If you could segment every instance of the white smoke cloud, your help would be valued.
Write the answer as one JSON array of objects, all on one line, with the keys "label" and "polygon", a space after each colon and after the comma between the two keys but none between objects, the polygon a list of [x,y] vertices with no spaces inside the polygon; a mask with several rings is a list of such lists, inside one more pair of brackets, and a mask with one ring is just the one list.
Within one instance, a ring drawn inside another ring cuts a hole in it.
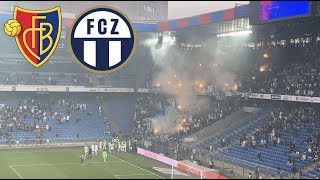
[{"label": "white smoke cloud", "polygon": [[[175,40],[168,36],[163,36],[163,43],[161,49],[156,49],[156,45],[158,41],[157,36],[144,40],[142,44],[150,49],[150,53],[153,61],[158,71],[153,74],[153,86],[159,86],[166,93],[175,97],[176,103],[183,111],[189,114],[197,113],[209,107],[209,100],[199,100],[194,94],[194,88],[197,87],[205,88],[209,84],[210,84],[225,92],[237,89],[237,85],[235,81],[235,74],[220,68],[223,63],[223,58],[227,51],[226,49],[220,48],[213,49],[207,48],[198,53],[188,54],[176,46],[175,45]],[[171,134],[179,131],[181,126],[179,112],[172,109],[166,112],[163,116],[159,116],[152,119],[152,126],[159,134],[164,133]],[[211,46],[212,43],[208,43],[207,46]]]},{"label": "white smoke cloud", "polygon": [[177,123],[181,121],[179,114],[173,107],[167,107],[167,108],[164,115],[160,115],[153,118],[151,118],[151,126],[152,126],[155,133],[158,134],[170,134],[168,135],[174,134],[178,131],[177,127]]}]

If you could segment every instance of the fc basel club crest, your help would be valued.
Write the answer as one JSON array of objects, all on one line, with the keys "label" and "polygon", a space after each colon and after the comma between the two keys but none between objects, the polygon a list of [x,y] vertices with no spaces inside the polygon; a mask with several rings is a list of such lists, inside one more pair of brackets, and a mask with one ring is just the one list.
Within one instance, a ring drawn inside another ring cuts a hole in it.
[{"label": "fc basel club crest", "polygon": [[90,71],[95,72],[112,72],[124,66],[130,59],[135,51],[136,43],[136,33],[133,25],[129,18],[121,11],[112,7],[106,6],[96,6],[85,11],[78,16],[73,23],[73,25],[69,35],[69,46],[74,58],[81,66]]},{"label": "fc basel club crest", "polygon": [[60,38],[61,30],[62,26],[61,13],[60,7],[55,8],[46,10],[29,10],[23,9],[19,7],[15,7],[14,12],[14,19],[7,21],[4,28],[5,32],[7,35],[15,37],[18,47],[25,58],[34,66],[38,68],[42,65],[51,57],[57,46]]}]

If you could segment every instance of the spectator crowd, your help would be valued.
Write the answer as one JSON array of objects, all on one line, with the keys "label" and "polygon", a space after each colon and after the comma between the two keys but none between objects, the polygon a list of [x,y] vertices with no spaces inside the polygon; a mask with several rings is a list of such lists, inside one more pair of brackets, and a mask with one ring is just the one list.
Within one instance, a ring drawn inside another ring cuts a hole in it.
[{"label": "spectator crowd", "polygon": [[[0,104],[0,140],[5,141],[8,143],[12,143],[13,137],[12,133],[17,132],[29,132],[34,135],[31,137],[26,137],[26,139],[32,139],[38,142],[44,138],[43,132],[52,130],[52,124],[58,124],[62,125],[69,122],[69,121],[73,120],[77,123],[81,122],[81,117],[73,117],[72,113],[79,111],[87,111],[87,104],[84,102],[79,103],[79,101],[74,98],[40,98],[42,97],[34,98],[27,98],[26,96],[13,98],[9,95],[8,97],[2,97],[3,104]],[[59,138],[59,134],[56,132],[56,138]],[[88,116],[93,113],[87,112]],[[59,107],[58,109],[55,107]]]},{"label": "spectator crowd", "polygon": [[163,114],[162,107],[166,104],[167,100],[166,97],[159,95],[143,95],[137,98],[137,103],[135,108],[134,123],[134,127],[132,133],[132,137],[134,137],[136,141],[141,141],[144,146],[148,147],[152,146],[152,142],[159,141],[164,143],[168,141],[181,142],[183,138],[196,132],[206,127],[211,125],[215,122],[224,118],[240,108],[240,106],[233,98],[229,99],[220,100],[210,97],[210,102],[207,107],[201,110],[192,112],[187,112],[180,110],[178,108],[174,108],[179,111],[179,119],[183,122],[177,122],[177,126],[181,127],[176,133],[172,134],[166,134],[160,133],[153,129],[151,121],[155,116],[159,114]]},{"label": "spectator crowd", "polygon": [[296,45],[292,45],[288,47],[280,47],[276,46],[254,49],[251,48],[247,53],[251,55],[250,64],[250,69],[247,71],[239,71],[238,78],[237,79],[239,83],[238,90],[244,92],[275,94],[289,95],[312,96],[320,96],[319,92],[320,84],[319,86],[320,74],[320,63],[319,59],[320,51],[320,40],[316,46],[312,47],[299,47]]},{"label": "spectator crowd", "polygon": [[[288,157],[285,165],[292,166],[291,171],[295,174],[301,171],[299,175],[303,175],[302,171],[304,167],[298,167],[296,163],[298,161],[306,161],[310,163],[318,162],[320,153],[320,137],[318,121],[320,117],[320,113],[318,106],[293,104],[289,104],[283,103],[276,110],[271,112],[271,121],[266,122],[261,126],[257,128],[251,134],[241,134],[239,138],[239,146],[245,150],[256,149],[257,147],[261,147],[265,149],[269,149],[272,147],[277,147],[282,149],[283,155]],[[257,150],[256,159],[260,161],[267,161],[270,154],[263,154],[265,153]],[[317,175],[320,176],[320,170]]]}]

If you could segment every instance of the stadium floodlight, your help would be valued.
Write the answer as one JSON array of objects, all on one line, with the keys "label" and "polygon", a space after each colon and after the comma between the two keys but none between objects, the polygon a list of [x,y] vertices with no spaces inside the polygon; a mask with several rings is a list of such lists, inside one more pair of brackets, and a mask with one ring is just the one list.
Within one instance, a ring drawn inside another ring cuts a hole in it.
[{"label": "stadium floodlight", "polygon": [[231,32],[227,33],[217,34],[217,37],[228,37],[239,36],[252,34],[252,30],[247,30],[243,31],[239,31]]}]

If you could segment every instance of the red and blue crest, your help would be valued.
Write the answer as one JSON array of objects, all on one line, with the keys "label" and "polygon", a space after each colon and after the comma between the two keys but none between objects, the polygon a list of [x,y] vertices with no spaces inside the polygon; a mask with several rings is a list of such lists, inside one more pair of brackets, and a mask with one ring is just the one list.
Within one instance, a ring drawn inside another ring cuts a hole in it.
[{"label": "red and blue crest", "polygon": [[16,42],[21,52],[26,59],[34,66],[38,68],[46,62],[50,58],[57,47],[60,38],[62,25],[62,19],[60,7],[55,8],[46,10],[29,10],[23,9],[19,7],[15,7],[14,14],[14,19],[20,22],[21,26],[21,31],[16,37]]}]

